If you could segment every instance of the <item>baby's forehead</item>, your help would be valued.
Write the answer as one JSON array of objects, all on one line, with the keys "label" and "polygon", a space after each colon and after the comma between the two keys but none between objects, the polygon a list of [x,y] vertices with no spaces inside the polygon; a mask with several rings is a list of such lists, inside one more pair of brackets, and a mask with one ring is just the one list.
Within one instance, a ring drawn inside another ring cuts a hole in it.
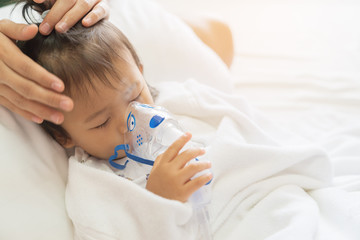
[{"label": "baby's forehead", "polygon": [[121,90],[123,94],[125,100],[127,100],[131,98],[133,92],[136,90],[139,83],[138,82],[130,81],[126,83],[125,84]]},{"label": "baby's forehead", "polygon": [[84,105],[89,105],[90,109],[93,102],[103,101],[103,100],[108,98],[114,94],[121,95],[124,100],[129,100],[133,95],[134,91],[136,91],[141,83],[138,79],[134,78],[124,77],[115,77],[110,76],[105,79],[107,80],[97,78],[92,80],[93,81],[84,82],[81,89],[77,88],[69,95],[74,99],[75,103],[78,102]]},{"label": "baby's forehead", "polygon": [[129,78],[128,73],[128,69],[131,68],[131,56],[127,56],[126,54],[122,54],[117,58],[110,61],[100,61],[93,65],[91,64],[83,64],[83,68],[78,70],[75,74],[68,77],[70,78],[66,85],[70,97],[74,97],[78,95],[92,95],[98,91],[106,87],[111,87],[126,90],[128,83]]}]

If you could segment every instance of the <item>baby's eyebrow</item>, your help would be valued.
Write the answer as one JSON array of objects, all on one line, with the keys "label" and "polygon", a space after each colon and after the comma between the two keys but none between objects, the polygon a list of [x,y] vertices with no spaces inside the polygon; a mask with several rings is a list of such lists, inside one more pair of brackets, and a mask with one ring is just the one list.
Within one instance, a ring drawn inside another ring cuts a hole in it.
[{"label": "baby's eyebrow", "polygon": [[89,116],[88,116],[84,122],[85,123],[87,123],[94,119],[103,113],[107,110],[107,107],[105,107],[100,110],[93,113]]}]

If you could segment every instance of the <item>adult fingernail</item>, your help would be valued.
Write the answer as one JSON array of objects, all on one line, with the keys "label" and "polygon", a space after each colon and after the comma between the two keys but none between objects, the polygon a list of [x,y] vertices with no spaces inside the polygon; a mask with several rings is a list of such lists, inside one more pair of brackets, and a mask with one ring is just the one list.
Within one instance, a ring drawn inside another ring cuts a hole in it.
[{"label": "adult fingernail", "polygon": [[85,18],[84,18],[82,22],[83,22],[84,25],[89,26],[91,23],[91,18],[89,17]]},{"label": "adult fingernail", "polygon": [[51,115],[50,119],[53,123],[58,124],[60,124],[62,121],[62,117],[58,114],[54,114],[52,115]]},{"label": "adult fingernail", "polygon": [[44,120],[38,117],[34,116],[32,117],[32,121],[38,124],[41,124],[43,121]]},{"label": "adult fingernail", "polygon": [[71,100],[69,99],[64,99],[60,101],[60,108],[63,110],[68,111],[72,110],[73,106],[73,104]]},{"label": "adult fingernail", "polygon": [[62,83],[56,81],[55,83],[54,81],[51,85],[51,88],[55,90],[60,92],[64,90],[63,89],[64,87]]},{"label": "adult fingernail", "polygon": [[51,30],[51,28],[49,24],[47,23],[43,23],[42,25],[41,23],[40,30],[43,34],[49,34]]},{"label": "adult fingernail", "polygon": [[22,33],[25,33],[29,27],[31,25],[29,25],[25,26],[22,30]]},{"label": "adult fingernail", "polygon": [[64,33],[68,30],[67,25],[65,22],[60,22],[62,23],[57,24],[56,28],[58,32]]}]

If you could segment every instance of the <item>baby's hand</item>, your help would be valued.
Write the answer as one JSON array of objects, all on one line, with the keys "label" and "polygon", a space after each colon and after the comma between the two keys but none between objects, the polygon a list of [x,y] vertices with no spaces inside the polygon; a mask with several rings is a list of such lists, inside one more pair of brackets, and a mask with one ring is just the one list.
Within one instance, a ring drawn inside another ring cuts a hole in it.
[{"label": "baby's hand", "polygon": [[212,173],[205,174],[193,179],[191,179],[194,175],[202,171],[211,167],[211,163],[198,161],[185,165],[191,160],[205,153],[204,149],[189,149],[179,153],[184,146],[191,138],[191,134],[186,133],[174,142],[163,154],[159,155],[155,161],[147,182],[146,189],[162,197],[183,202],[186,202],[193,193],[212,179]]}]

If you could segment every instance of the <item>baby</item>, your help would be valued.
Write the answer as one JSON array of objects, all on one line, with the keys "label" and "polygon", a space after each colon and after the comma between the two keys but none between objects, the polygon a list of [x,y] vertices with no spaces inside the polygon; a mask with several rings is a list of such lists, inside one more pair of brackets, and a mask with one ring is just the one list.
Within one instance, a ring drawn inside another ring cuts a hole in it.
[{"label": "baby", "polygon": [[[153,104],[156,97],[156,91],[147,84],[143,76],[143,67],[133,47],[123,33],[107,20],[103,20],[91,28],[85,28],[79,23],[65,33],[61,34],[54,31],[47,36],[39,34],[32,40],[24,42],[18,42],[18,46],[25,54],[64,81],[65,89],[64,93],[74,100],[74,109],[70,112],[64,112],[64,122],[59,126],[45,120],[41,125],[55,140],[65,148],[74,148],[81,149],[92,157],[99,159],[108,159],[114,152],[114,147],[124,143],[124,134],[126,130],[126,123],[125,114],[128,104],[133,101],[148,104]],[[189,161],[204,153],[204,149],[189,149],[180,153],[181,149],[191,138],[191,134],[187,133],[176,141],[162,154],[155,161],[153,168],[147,170],[150,171],[145,187],[150,191],[165,198],[186,202],[193,193],[212,179],[211,173],[190,180],[195,174],[211,167],[209,162],[199,162],[186,165]],[[39,6],[31,2],[23,9]],[[125,154],[120,152],[119,157],[124,158]],[[136,164],[129,167],[138,167]],[[132,179],[137,177],[132,175]]]}]

